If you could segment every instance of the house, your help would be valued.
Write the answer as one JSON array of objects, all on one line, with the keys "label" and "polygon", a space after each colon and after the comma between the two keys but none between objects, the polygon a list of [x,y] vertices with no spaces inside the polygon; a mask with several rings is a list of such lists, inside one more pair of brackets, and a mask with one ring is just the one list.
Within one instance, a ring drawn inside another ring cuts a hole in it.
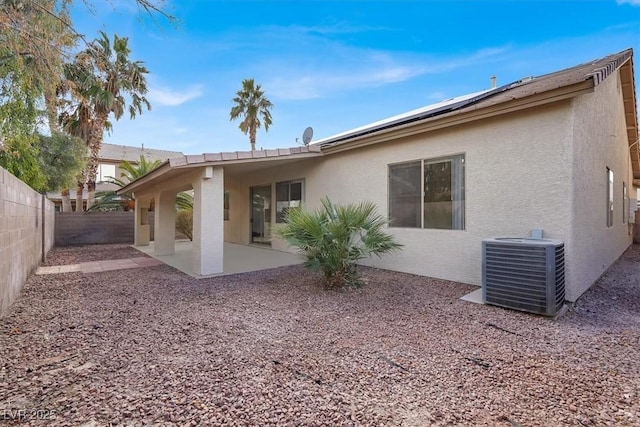
[{"label": "house", "polygon": [[[140,160],[140,156],[144,156],[148,160],[152,162],[157,160],[164,161],[170,158],[184,156],[182,152],[145,148],[143,143],[140,147],[103,143],[99,153],[99,161],[96,179],[96,192],[115,190],[119,187],[115,184],[107,182],[107,177],[111,177],[120,178],[122,171],[119,166],[123,161],[127,161],[133,165],[137,165]],[[48,194],[48,198],[54,202],[56,211],[61,211],[62,201],[61,193],[57,192]],[[71,189],[71,203],[75,210],[76,197],[75,188]],[[83,198],[86,204],[87,196],[87,191],[85,187]]]},{"label": "house", "polygon": [[[449,100],[345,132],[304,147],[274,150],[193,155],[170,159],[160,167],[119,191],[136,193],[136,245],[149,245],[147,211],[151,197],[156,197],[154,253],[161,256],[175,252],[173,225],[175,216],[174,201],[177,191],[194,189],[194,236],[192,258],[193,272],[200,275],[223,273],[224,242],[270,246],[276,250],[295,251],[274,235],[287,208],[302,204],[314,210],[324,195],[339,203],[372,200],[390,219],[389,230],[404,247],[401,252],[365,263],[382,268],[477,285],[482,285],[482,240],[493,237],[528,237],[532,230],[543,230],[544,237],[563,240],[565,247],[566,300],[575,301],[633,243],[629,196],[640,187],[640,164],[632,50],[626,50],[585,64]],[[228,220],[224,220],[224,203],[228,203]]]}]

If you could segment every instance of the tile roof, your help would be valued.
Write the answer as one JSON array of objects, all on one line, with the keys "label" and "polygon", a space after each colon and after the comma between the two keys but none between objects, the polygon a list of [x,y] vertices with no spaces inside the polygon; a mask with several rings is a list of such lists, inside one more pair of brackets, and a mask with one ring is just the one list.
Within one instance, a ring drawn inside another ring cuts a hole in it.
[{"label": "tile roof", "polygon": [[164,161],[170,158],[183,156],[182,152],[155,149],[144,147],[144,145],[140,147],[129,146],[103,143],[100,151],[99,158],[105,160],[110,160],[119,162],[125,160],[131,162],[137,162],[142,154],[147,160],[153,161],[157,160]]},{"label": "tile roof", "polygon": [[321,148],[318,146],[305,146],[299,147],[274,149],[247,151],[224,152],[218,153],[206,153],[199,155],[188,155],[169,159],[169,163],[171,167],[184,167],[193,165],[197,165],[205,163],[213,163],[236,162],[245,160],[250,161],[261,159],[281,158],[314,153],[321,154]]}]

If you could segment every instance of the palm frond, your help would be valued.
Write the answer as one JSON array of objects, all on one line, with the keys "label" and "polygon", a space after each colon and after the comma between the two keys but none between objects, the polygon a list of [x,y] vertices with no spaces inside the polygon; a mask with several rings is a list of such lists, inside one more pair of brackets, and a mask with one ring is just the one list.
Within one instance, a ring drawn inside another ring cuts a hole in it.
[{"label": "palm frond", "polygon": [[357,261],[372,255],[380,256],[398,250],[403,246],[393,240],[393,236],[385,232],[386,220],[376,212],[376,206],[370,202],[362,202],[358,204],[338,205],[334,204],[327,198],[322,198],[322,208],[315,211],[308,211],[298,208],[288,210],[285,216],[285,225],[276,232],[292,246],[297,247],[306,258],[305,266],[311,269],[323,271],[329,286],[357,285],[360,281],[357,271]]}]

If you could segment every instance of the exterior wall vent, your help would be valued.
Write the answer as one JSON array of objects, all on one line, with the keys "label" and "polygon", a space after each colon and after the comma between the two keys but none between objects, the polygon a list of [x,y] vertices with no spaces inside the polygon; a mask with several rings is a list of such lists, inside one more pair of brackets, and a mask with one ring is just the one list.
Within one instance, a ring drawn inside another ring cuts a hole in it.
[{"label": "exterior wall vent", "polygon": [[483,240],[482,245],[483,250],[482,277],[483,301],[488,304],[549,316],[554,316],[559,313],[564,304],[565,292],[564,245],[562,241],[550,239],[512,238],[493,238]]}]

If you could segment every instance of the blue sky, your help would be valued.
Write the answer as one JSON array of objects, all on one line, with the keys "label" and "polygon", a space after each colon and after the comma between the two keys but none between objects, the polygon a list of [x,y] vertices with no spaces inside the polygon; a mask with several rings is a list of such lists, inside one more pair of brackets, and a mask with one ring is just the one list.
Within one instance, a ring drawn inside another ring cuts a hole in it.
[{"label": "blue sky", "polygon": [[154,108],[132,121],[125,117],[115,123],[111,134],[105,136],[105,142],[175,150],[189,154],[250,149],[248,138],[238,128],[238,122],[228,121],[232,101],[244,78],[254,78],[274,105],[272,126],[266,134],[262,128],[257,135],[257,148],[293,147],[301,143],[304,129],[311,125],[316,140],[452,97],[490,88],[490,76],[495,75],[499,85],[561,69],[634,47],[637,87],[640,62],[640,0],[564,1],[246,1],[168,0],[164,8],[179,19],[177,27],[158,17],[149,20],[135,5],[134,0],[95,0],[92,12],[78,1],[73,17],[76,28],[90,40],[96,37],[99,30],[129,37],[132,59],[144,61],[148,69],[148,98]]}]

